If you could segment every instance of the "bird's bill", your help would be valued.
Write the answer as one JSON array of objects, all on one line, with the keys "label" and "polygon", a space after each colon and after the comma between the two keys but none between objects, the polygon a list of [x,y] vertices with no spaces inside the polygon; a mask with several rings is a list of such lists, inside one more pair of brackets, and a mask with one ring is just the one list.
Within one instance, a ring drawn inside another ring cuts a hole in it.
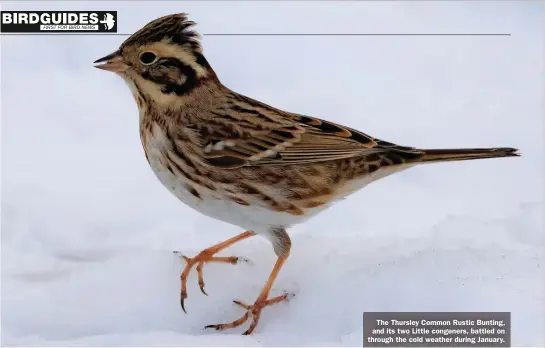
[{"label": "bird's bill", "polygon": [[119,51],[117,51],[95,61],[94,64],[101,63],[104,64],[95,65],[96,68],[117,73],[122,73],[129,67],[125,63]]}]

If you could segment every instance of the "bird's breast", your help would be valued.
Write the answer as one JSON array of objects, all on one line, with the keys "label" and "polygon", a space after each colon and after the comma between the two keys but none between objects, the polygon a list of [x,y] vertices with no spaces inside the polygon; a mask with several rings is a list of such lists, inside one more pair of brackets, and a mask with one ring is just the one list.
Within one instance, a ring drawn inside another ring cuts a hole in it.
[{"label": "bird's breast", "polygon": [[229,183],[217,181],[202,168],[197,168],[198,161],[194,160],[188,153],[184,153],[178,146],[174,147],[172,139],[168,138],[166,131],[156,124],[146,127],[141,127],[141,137],[147,160],[155,175],[164,186],[184,204],[209,217],[260,233],[268,231],[271,226],[288,226],[299,222],[306,217],[302,214],[295,214],[289,211],[274,210],[267,206],[268,202],[261,201],[260,197],[251,197],[239,195],[235,188],[239,183],[235,182]]}]

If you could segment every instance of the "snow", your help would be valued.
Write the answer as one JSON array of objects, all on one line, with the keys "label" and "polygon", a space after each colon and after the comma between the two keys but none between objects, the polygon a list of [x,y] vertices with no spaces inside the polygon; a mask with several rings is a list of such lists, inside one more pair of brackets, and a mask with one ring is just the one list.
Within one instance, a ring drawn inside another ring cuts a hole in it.
[{"label": "snow", "polygon": [[[460,147],[513,146],[521,149],[523,157],[420,166],[378,181],[291,231],[293,249],[273,288],[273,295],[288,291],[297,293],[289,302],[265,309],[254,335],[240,336],[246,327],[220,333],[203,329],[205,325],[232,321],[244,313],[232,300],[254,301],[276,261],[270,242],[253,236],[221,253],[247,257],[252,262],[237,265],[209,264],[204,267],[207,297],[199,291],[195,272],[190,275],[185,315],[179,305],[179,274],[183,266],[173,249],[192,257],[202,249],[242,232],[238,228],[207,218],[182,205],[162,187],[147,165],[140,146],[136,107],[128,90],[120,78],[92,68],[92,61],[114,50],[123,36],[8,36],[2,38],[2,346],[362,346],[362,313],[366,311],[511,311],[513,346],[545,346],[544,226],[543,75],[543,4],[527,2],[356,3],[352,2],[229,2],[161,2],[111,2],[119,14],[120,32],[132,32],[145,22],[165,13],[188,11],[202,32],[509,32],[510,37],[204,37],[205,53],[227,87],[278,107],[336,121],[398,144],[425,147]],[[3,10],[37,9],[37,3],[3,4]],[[70,2],[70,9],[104,9],[90,2]],[[40,9],[66,9],[66,3],[42,3]]]}]

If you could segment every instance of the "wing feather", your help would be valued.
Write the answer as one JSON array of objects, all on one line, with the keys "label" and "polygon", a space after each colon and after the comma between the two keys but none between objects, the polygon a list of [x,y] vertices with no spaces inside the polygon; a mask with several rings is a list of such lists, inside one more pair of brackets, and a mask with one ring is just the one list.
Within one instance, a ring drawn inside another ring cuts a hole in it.
[{"label": "wing feather", "polygon": [[[214,119],[209,122],[200,130],[203,147],[203,155],[211,165],[226,168],[232,168],[244,166],[285,165],[329,161],[343,159],[396,149],[411,152],[415,148],[403,147],[376,139],[360,131],[328,121],[308,116],[284,112],[246,97],[238,95],[230,111],[225,109],[220,113],[214,111]],[[227,113],[225,117],[221,117],[222,113]]]}]

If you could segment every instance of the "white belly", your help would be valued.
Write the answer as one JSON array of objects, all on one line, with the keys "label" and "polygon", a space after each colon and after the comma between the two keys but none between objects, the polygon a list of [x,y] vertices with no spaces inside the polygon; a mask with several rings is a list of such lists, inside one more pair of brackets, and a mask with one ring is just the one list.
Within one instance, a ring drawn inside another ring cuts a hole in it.
[{"label": "white belly", "polygon": [[201,213],[209,217],[223,221],[240,227],[246,230],[252,230],[257,233],[266,232],[271,227],[289,226],[301,222],[301,216],[296,216],[286,213],[273,211],[254,202],[249,201],[249,205],[240,204],[226,198],[223,198],[215,192],[213,192],[207,188],[193,184],[190,185],[197,190],[199,197],[197,197],[188,190],[186,184],[187,180],[177,177],[161,166],[152,166],[157,177],[177,198],[188,206]]},{"label": "white belly", "polygon": [[[205,187],[189,183],[186,179],[175,176],[157,161],[148,158],[156,175],[163,185],[181,201],[195,210],[209,217],[238,226],[246,230],[251,230],[259,234],[265,234],[272,227],[286,227],[301,223],[331,206],[335,201],[319,207],[307,209],[304,215],[294,215],[287,213],[274,211],[262,206],[257,202],[248,201],[249,205],[243,205],[221,196]],[[342,199],[366,186],[375,180],[399,171],[399,167],[395,169],[380,169],[371,176],[352,181],[344,187],[337,197],[337,200]],[[186,185],[188,183],[198,191],[200,197],[197,197],[188,190]]]}]

